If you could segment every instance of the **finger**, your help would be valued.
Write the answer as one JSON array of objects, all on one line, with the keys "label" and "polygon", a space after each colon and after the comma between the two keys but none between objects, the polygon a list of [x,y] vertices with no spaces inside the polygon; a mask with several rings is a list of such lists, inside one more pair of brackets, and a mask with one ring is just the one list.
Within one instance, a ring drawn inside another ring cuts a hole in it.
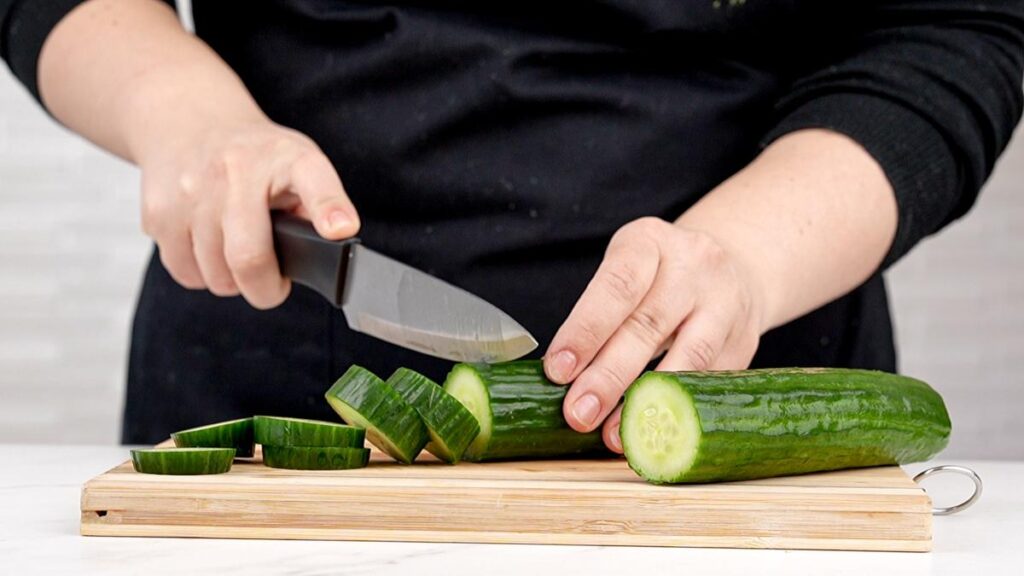
[{"label": "finger", "polygon": [[[266,192],[261,195],[241,190],[232,191],[226,199],[223,226],[225,242],[224,252],[226,261],[234,280],[243,296],[249,304],[258,309],[274,308],[284,302],[290,291],[290,280],[282,277],[273,244],[271,216]],[[249,189],[260,186],[256,182],[249,183]]]},{"label": "finger", "polygon": [[680,272],[672,266],[663,266],[647,295],[633,312],[629,314],[591,363],[576,379],[566,396],[563,412],[568,424],[580,432],[592,431],[614,409],[626,388],[638,377],[662,344],[676,329],[694,307],[693,292],[687,289]]},{"label": "finger", "polygon": [[201,205],[194,213],[194,218],[192,226],[192,237],[195,259],[205,284],[211,293],[220,296],[236,296],[239,292],[224,255],[224,238],[218,210],[209,205]]},{"label": "finger", "polygon": [[622,407],[620,404],[608,417],[603,426],[602,437],[606,446],[612,451],[619,454],[623,454],[623,449],[621,439],[620,430]]},{"label": "finger", "polygon": [[159,254],[161,262],[171,277],[180,285],[191,290],[198,290],[206,288],[202,275],[195,260],[191,237],[186,228],[164,231],[157,241]]},{"label": "finger", "polygon": [[673,332],[666,340],[665,339],[652,356],[650,360],[652,361],[657,359],[663,356],[669,349],[674,342],[675,334]]},{"label": "finger", "polygon": [[727,339],[722,351],[711,367],[712,370],[743,370],[748,368],[756,352],[759,339],[756,332],[751,330],[746,331],[734,330]]},{"label": "finger", "polygon": [[657,241],[642,230],[630,230],[624,227],[612,240],[600,266],[567,318],[554,337],[544,357],[545,373],[554,382],[563,384],[573,381],[590,363],[606,343],[645,297],[654,281],[658,270],[659,252]]},{"label": "finger", "polygon": [[680,327],[671,346],[657,366],[657,371],[702,371],[712,369],[722,352],[731,329],[732,322],[725,320],[728,315],[711,311],[706,308],[697,308]]},{"label": "finger", "polygon": [[360,225],[359,217],[344,189],[341,181],[331,162],[320,151],[306,152],[292,163],[288,169],[288,190],[300,197],[304,209],[319,234],[326,239],[338,240],[353,236],[358,232]]}]

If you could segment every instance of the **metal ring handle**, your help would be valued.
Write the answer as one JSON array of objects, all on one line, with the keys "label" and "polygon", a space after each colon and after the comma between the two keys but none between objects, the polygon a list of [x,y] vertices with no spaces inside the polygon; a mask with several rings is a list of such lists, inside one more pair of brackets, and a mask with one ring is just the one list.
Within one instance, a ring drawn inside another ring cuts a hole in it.
[{"label": "metal ring handle", "polygon": [[932,514],[936,516],[950,515],[965,510],[971,506],[980,498],[983,488],[983,484],[981,479],[978,474],[969,468],[956,465],[941,465],[925,469],[912,478],[914,482],[920,484],[921,481],[933,475],[944,473],[952,473],[962,475],[971,479],[974,484],[974,490],[972,494],[969,498],[962,502],[953,506],[941,508],[935,507],[932,508]]}]

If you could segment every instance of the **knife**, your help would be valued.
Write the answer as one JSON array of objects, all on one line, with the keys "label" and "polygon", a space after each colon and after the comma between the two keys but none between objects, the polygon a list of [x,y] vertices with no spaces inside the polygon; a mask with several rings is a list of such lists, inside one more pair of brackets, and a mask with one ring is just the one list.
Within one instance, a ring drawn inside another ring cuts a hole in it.
[{"label": "knife", "polygon": [[400,346],[433,356],[461,362],[500,362],[518,358],[537,348],[537,342],[526,329],[498,308],[475,295],[366,247],[356,238],[340,241],[327,240],[319,236],[310,222],[290,214],[277,211],[272,213],[275,249],[282,274],[293,281],[313,289],[342,311],[350,328]]}]

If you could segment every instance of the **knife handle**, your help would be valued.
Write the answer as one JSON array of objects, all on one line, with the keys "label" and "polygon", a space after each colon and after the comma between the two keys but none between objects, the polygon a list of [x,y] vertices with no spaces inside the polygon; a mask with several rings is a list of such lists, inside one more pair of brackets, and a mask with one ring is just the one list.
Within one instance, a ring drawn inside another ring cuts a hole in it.
[{"label": "knife handle", "polygon": [[336,307],[341,307],[343,297],[346,275],[352,247],[360,242],[358,238],[352,238],[341,241],[328,240],[321,237],[310,222],[291,214],[274,210],[271,215],[275,250],[282,275],[310,288],[322,295]]}]

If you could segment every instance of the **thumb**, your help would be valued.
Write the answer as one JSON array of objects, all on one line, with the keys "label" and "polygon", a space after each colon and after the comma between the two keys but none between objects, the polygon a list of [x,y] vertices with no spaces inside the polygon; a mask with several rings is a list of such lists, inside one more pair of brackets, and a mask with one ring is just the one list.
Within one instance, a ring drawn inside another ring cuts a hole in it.
[{"label": "thumb", "polygon": [[320,150],[303,156],[291,164],[288,177],[289,183],[288,189],[300,198],[302,210],[308,217],[319,234],[326,239],[339,240],[354,236],[360,228],[360,221],[357,211],[346,193],[336,170],[328,158]]}]

